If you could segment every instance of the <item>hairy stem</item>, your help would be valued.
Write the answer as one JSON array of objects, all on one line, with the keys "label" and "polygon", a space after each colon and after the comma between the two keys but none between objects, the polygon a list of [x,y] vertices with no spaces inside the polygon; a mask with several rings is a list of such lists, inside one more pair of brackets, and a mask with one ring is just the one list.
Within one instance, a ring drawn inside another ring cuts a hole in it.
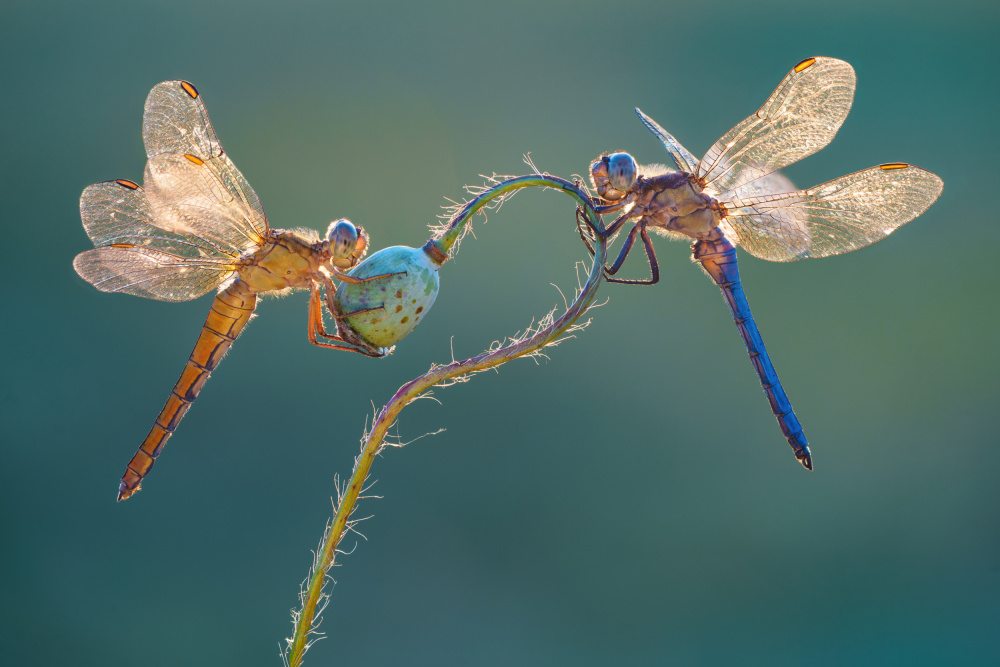
[{"label": "hairy stem", "polygon": [[[403,408],[433,386],[473,373],[495,367],[519,357],[534,353],[556,342],[572,328],[593,303],[602,275],[607,250],[604,236],[598,233],[593,261],[587,280],[572,303],[562,315],[528,336],[466,360],[433,367],[426,373],[402,386],[378,414],[358,456],[349,484],[344,490],[331,526],[324,536],[305,590],[302,595],[302,608],[295,616],[294,635],[288,641],[287,663],[293,667],[299,667],[310,644],[309,637],[315,626],[317,609],[324,597],[323,591],[329,569],[333,566],[338,547],[351,524],[350,518],[354,511],[376,455],[383,445],[386,434]],[[535,174],[505,180],[484,191],[462,208],[451,220],[436,240],[429,241],[447,254],[464,232],[470,218],[490,202],[526,187],[544,187],[559,190],[571,196],[582,209],[589,224],[603,231],[603,224],[589,196],[573,183],[549,175]]]}]

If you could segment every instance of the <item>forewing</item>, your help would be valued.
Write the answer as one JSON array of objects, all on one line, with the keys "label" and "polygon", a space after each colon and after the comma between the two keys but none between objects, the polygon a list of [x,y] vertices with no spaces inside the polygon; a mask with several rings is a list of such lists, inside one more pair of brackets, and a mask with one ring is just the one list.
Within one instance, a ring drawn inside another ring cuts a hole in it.
[{"label": "forewing", "polygon": [[755,256],[772,261],[786,261],[845,253],[874,243],[925,211],[941,194],[944,182],[933,173],[912,165],[894,163],[877,166],[836,179],[807,190],[782,194],[740,198],[720,202],[725,212],[724,224],[746,250]]},{"label": "forewing", "polygon": [[721,137],[707,152],[698,167],[697,176],[704,180],[705,187],[716,193],[725,193],[780,169],[820,150],[830,142],[844,121],[851,107],[855,86],[855,73],[848,63],[830,58],[818,57],[805,60],[792,69],[760,109]]},{"label": "forewing", "polygon": [[640,109],[636,108],[635,112],[647,128],[661,141],[671,157],[678,170],[694,174],[699,161],[671,135],[654,121],[651,117],[643,113]]},{"label": "forewing", "polygon": [[265,237],[268,231],[268,225],[263,208],[255,192],[224,151],[213,128],[201,95],[192,84],[185,81],[164,81],[153,88],[146,100],[143,124],[143,137],[147,155],[151,159],[163,154],[192,155],[208,163],[232,199],[242,203],[247,225],[253,230],[256,236]]},{"label": "forewing", "polygon": [[85,189],[80,200],[81,219],[85,230],[97,249],[77,255],[73,266],[83,278],[102,291],[118,291],[161,300],[180,301],[196,298],[224,282],[233,273],[235,257],[225,255],[213,244],[195,236],[177,234],[159,227],[154,220],[149,203],[142,188],[131,181],[119,180],[95,184]]},{"label": "forewing", "polygon": [[145,103],[143,123],[143,137],[147,155],[151,158],[162,153],[191,153],[203,158],[219,155],[224,152],[211,124],[208,113],[200,95],[193,85],[185,81],[173,80],[157,84],[150,92]]},{"label": "forewing", "polygon": [[205,160],[191,154],[178,154],[164,153],[150,158],[147,162],[144,178],[144,189],[154,224],[161,228],[174,233],[198,238],[216,248],[219,254],[236,255],[257,248],[265,239],[267,233],[255,224],[254,212],[259,203],[254,195],[252,200],[229,187],[235,180],[242,177],[225,155]]}]

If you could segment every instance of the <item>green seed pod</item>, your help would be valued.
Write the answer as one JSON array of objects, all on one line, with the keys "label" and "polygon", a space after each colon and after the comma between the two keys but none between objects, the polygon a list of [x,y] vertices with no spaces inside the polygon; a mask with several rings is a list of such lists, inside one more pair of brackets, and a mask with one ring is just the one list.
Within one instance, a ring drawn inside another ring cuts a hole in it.
[{"label": "green seed pod", "polygon": [[361,279],[386,276],[358,284],[341,282],[336,291],[334,301],[345,319],[341,321],[341,327],[346,322],[363,340],[376,347],[390,347],[410,333],[435,301],[439,287],[439,270],[441,263],[435,262],[425,249],[397,246],[379,250],[346,274]]}]

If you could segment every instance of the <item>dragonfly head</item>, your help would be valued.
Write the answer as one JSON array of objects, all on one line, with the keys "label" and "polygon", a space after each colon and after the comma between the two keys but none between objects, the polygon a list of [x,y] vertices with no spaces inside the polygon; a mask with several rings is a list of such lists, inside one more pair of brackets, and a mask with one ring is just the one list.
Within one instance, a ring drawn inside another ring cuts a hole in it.
[{"label": "dragonfly head", "polygon": [[591,164],[591,175],[594,186],[602,199],[614,201],[625,197],[629,190],[634,184],[638,175],[638,168],[634,159],[630,154],[623,152],[618,152],[602,156]]},{"label": "dragonfly head", "polygon": [[351,268],[363,257],[367,250],[368,238],[362,227],[356,226],[345,218],[330,223],[326,236],[326,241],[331,263],[338,268]]}]

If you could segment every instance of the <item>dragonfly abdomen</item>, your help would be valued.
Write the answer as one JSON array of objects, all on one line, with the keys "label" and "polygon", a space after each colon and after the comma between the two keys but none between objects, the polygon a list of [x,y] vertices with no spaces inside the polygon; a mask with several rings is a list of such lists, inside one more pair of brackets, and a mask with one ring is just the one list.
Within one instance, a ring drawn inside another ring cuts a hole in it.
[{"label": "dragonfly abdomen", "polygon": [[772,409],[782,431],[799,462],[807,469],[812,470],[811,454],[802,428],[782,387],[768,355],[759,331],[754,321],[740,281],[735,247],[717,230],[706,240],[697,241],[693,247],[693,256],[722,290],[746,346],[747,350]]},{"label": "dragonfly abdomen", "polygon": [[251,318],[257,302],[257,297],[242,280],[237,280],[234,284],[216,296],[197,342],[182,373],[149,433],[129,463],[120,483],[118,500],[124,500],[140,489],[142,480],[149,472],[165,444],[200,392],[208,378]]}]

